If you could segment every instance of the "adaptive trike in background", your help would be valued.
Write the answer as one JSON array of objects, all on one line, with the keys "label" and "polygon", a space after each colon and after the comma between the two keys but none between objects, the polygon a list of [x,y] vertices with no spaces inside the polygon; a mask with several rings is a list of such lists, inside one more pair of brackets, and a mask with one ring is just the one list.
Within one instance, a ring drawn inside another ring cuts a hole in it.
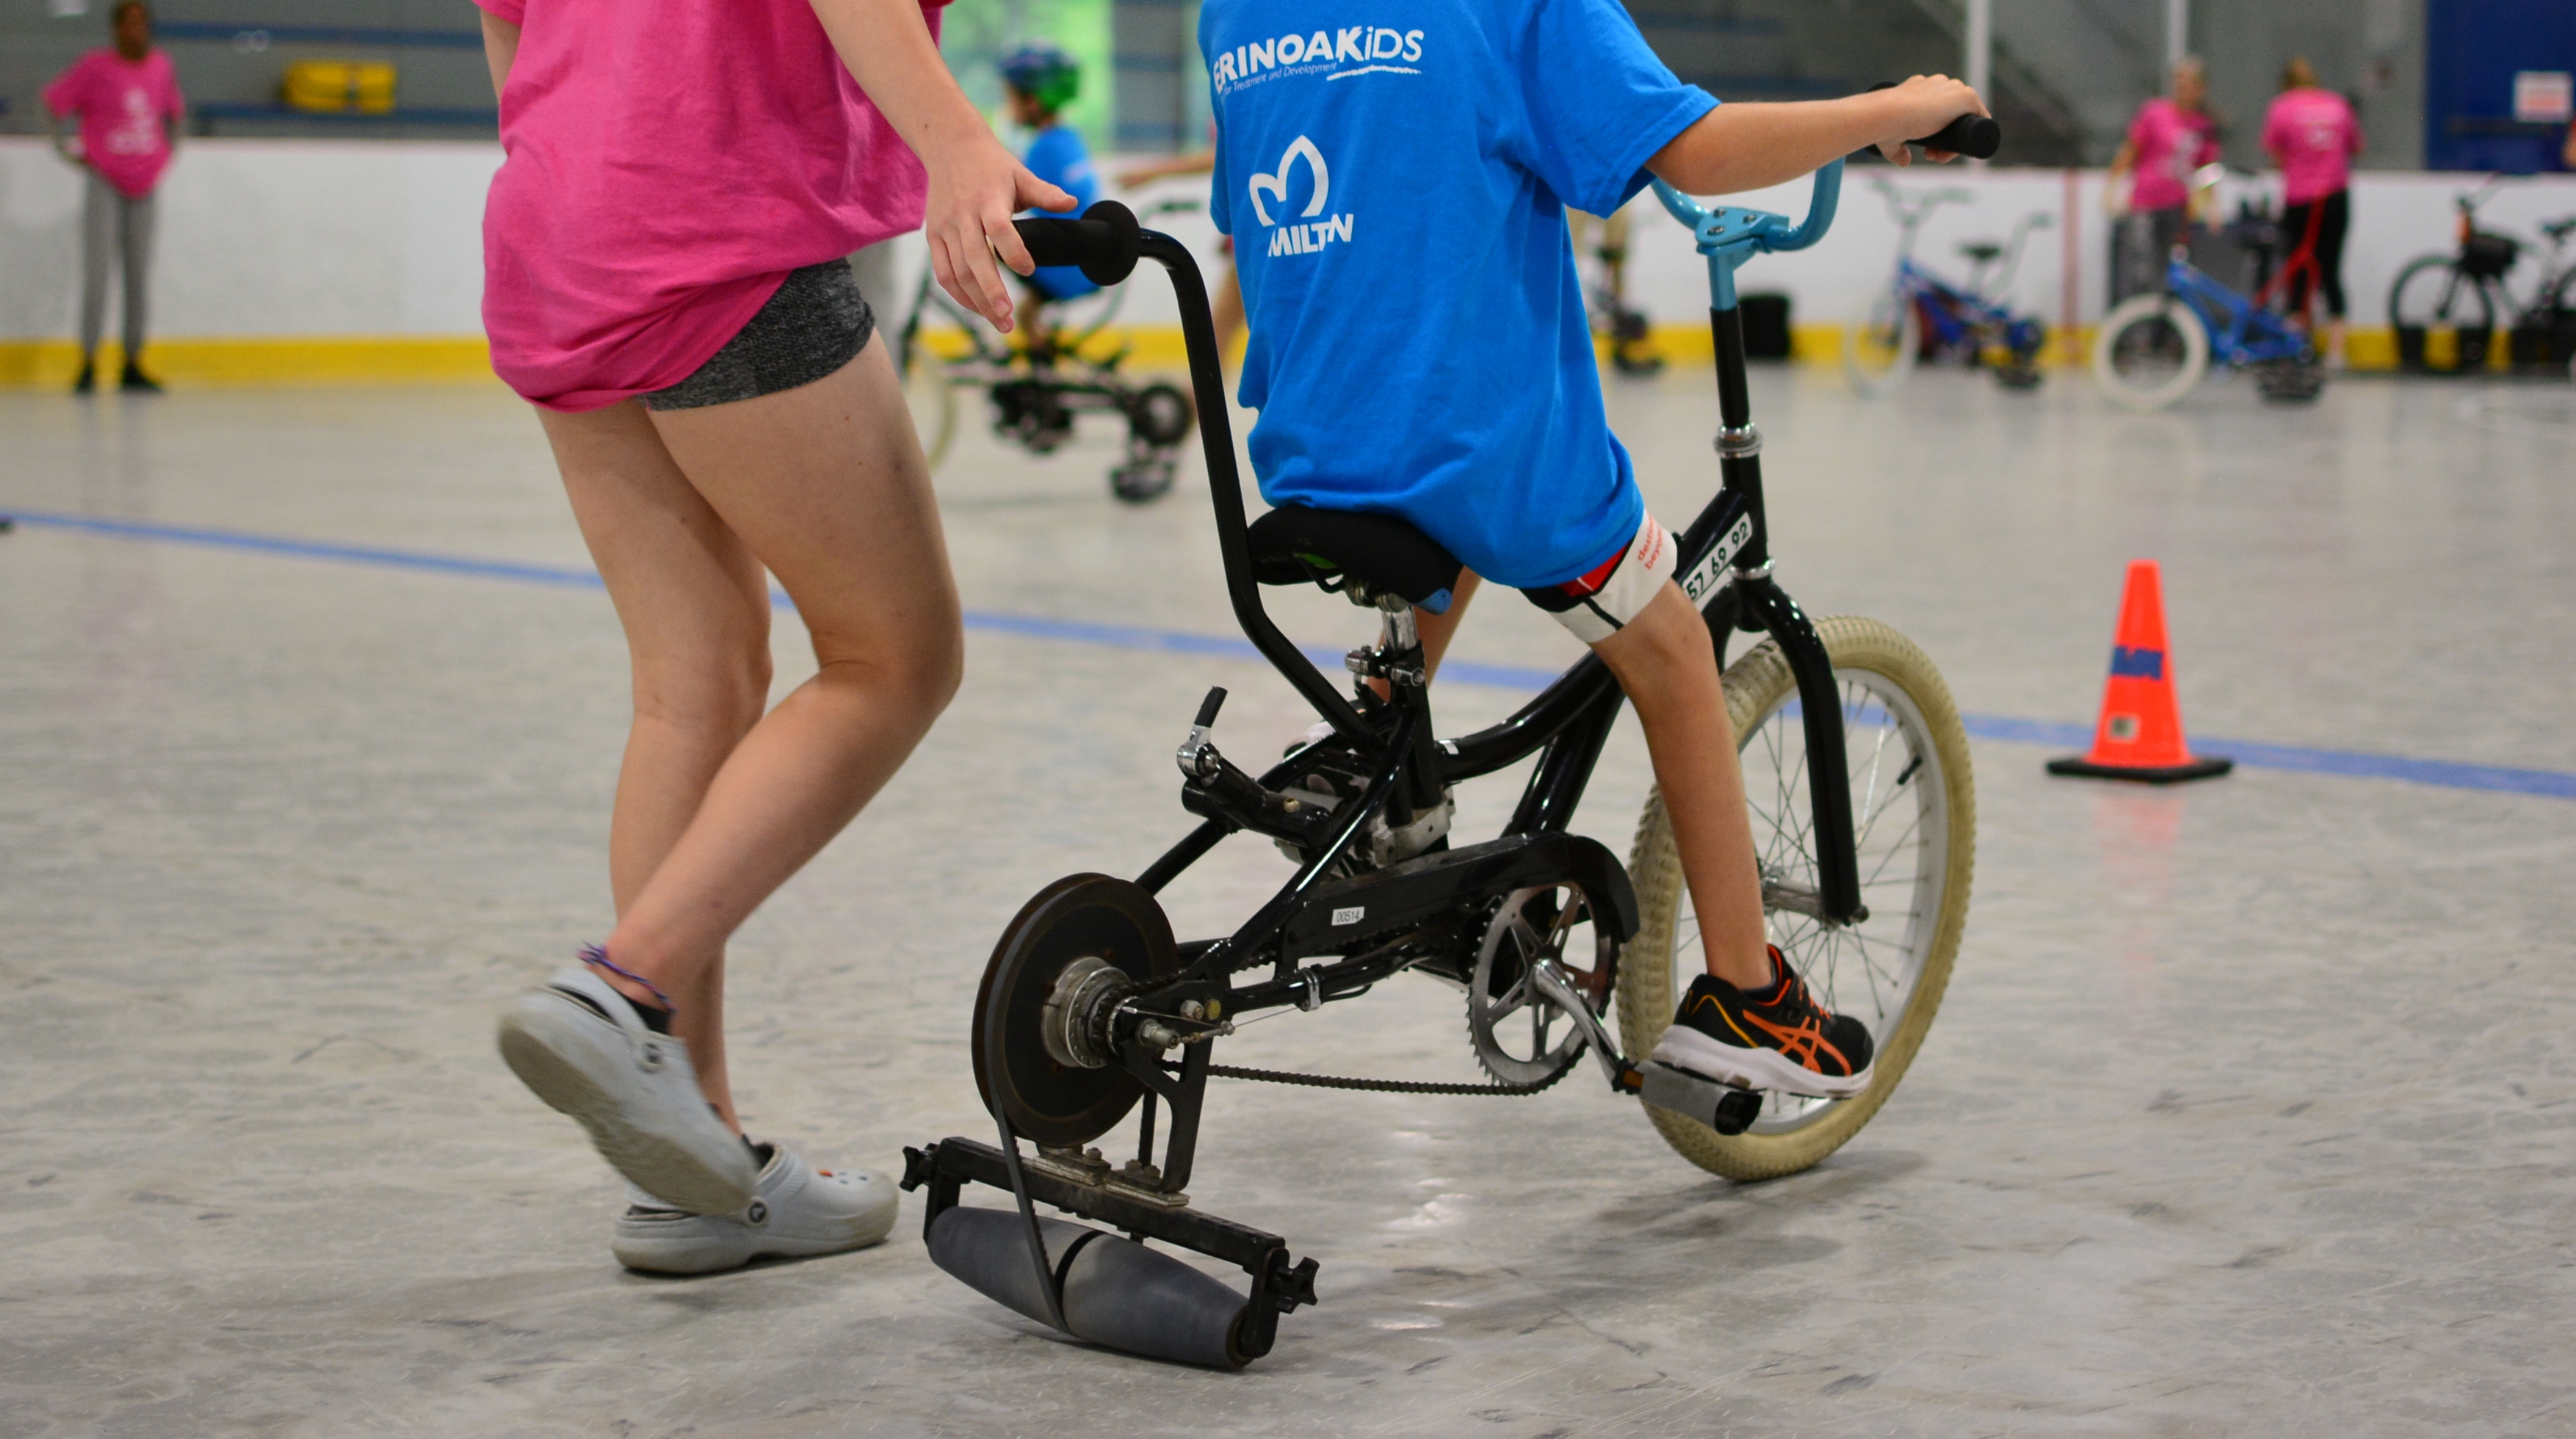
[{"label": "adaptive trike in background", "polygon": [[[1140,256],[1165,267],[1178,291],[1228,590],[1245,634],[1330,726],[1258,776],[1227,760],[1211,738],[1225,692],[1212,689],[1178,749],[1182,804],[1202,822],[1134,880],[1078,873],[1043,888],[1005,929],[984,975],[971,1024],[973,1066],[1000,1143],[955,1136],[907,1153],[905,1188],[928,1191],[925,1237],[934,1262],[1002,1304],[1081,1338],[1155,1357],[1231,1368],[1268,1351],[1280,1315],[1315,1301],[1316,1260],[1294,1260],[1284,1238],[1196,1210],[1187,1197],[1207,1084],[1217,1078],[1426,1094],[1532,1095],[1590,1060],[1683,1157],[1715,1173],[1749,1181],[1805,1170],[1853,1137],[1901,1081],[1936,1012],[1965,923],[1976,832],[1967,741],[1946,686],[1922,652],[1891,628],[1866,618],[1810,620],[1775,580],[1733,273],[1755,254],[1809,247],[1832,223],[1841,163],[1818,172],[1807,219],[1700,205],[1658,184],[1662,204],[1692,229],[1709,266],[1720,413],[1718,494],[1678,537],[1680,584],[1706,616],[1721,661],[1734,634],[1762,637],[1723,673],[1744,764],[1771,936],[1830,1008],[1866,1022],[1877,1054],[1869,1088],[1839,1101],[1756,1093],[1645,1060],[1704,958],[1662,802],[1647,797],[1627,862],[1568,827],[1624,698],[1602,661],[1588,655],[1504,722],[1448,740],[1436,737],[1414,609],[1458,583],[1460,562],[1401,519],[1288,505],[1247,523],[1206,299],[1188,250],[1109,203],[1079,219],[1020,222],[1040,264],[1077,263],[1104,285],[1124,278]],[[1490,1083],[1430,1083],[1236,1069],[1214,1062],[1215,1046],[1253,1015],[1343,1002],[1408,971],[1461,990],[1471,1046]],[[1232,934],[1177,942],[1154,895],[1220,841],[1242,830],[1279,842],[1297,861],[1294,876]],[[1349,654],[1353,693],[1343,695],[1266,616],[1259,586],[1310,582],[1377,612],[1378,640]],[[1454,787],[1537,757],[1504,832],[1469,844],[1450,832]],[[1144,1243],[1150,1239],[1242,1267],[1248,1294]],[[1993,122],[1970,119],[1929,144],[1991,154]],[[1140,1108],[1132,1160],[1090,1147]],[[1014,1210],[961,1204],[976,1184],[1012,1193]],[[1039,1204],[1107,1227],[1039,1218]]]},{"label": "adaptive trike in background", "polygon": [[[1142,504],[1170,491],[1176,452],[1189,436],[1193,415],[1190,397],[1178,387],[1161,381],[1138,382],[1121,371],[1130,351],[1122,346],[1103,355],[1096,344],[1116,319],[1125,297],[1122,287],[1106,287],[1100,299],[1065,302],[1091,312],[1011,339],[995,336],[941,291],[925,267],[911,309],[897,338],[896,363],[924,450],[934,474],[953,446],[958,420],[957,389],[983,389],[994,434],[1035,454],[1049,454],[1072,440],[1079,414],[1108,413],[1122,417],[1127,427],[1127,456],[1109,475],[1111,492],[1122,501]],[[924,320],[943,317],[964,351],[943,355],[923,335]],[[1199,209],[1197,202],[1165,202],[1148,213]]]}]

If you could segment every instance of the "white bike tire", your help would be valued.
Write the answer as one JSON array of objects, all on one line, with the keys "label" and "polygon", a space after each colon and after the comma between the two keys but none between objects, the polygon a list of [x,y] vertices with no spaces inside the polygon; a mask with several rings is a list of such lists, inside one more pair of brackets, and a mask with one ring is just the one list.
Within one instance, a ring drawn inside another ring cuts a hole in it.
[{"label": "white bike tire", "polygon": [[[1855,390],[1866,398],[1878,398],[1890,394],[1902,386],[1918,362],[1921,338],[1921,321],[1918,307],[1891,294],[1878,297],[1846,328],[1843,339],[1843,364]],[[1884,371],[1872,371],[1864,361],[1862,347],[1873,325],[1874,313],[1890,302],[1903,304],[1896,353]]]},{"label": "white bike tire", "polygon": [[[2209,363],[2209,345],[2206,330],[2189,306],[2168,294],[2153,293],[2134,296],[2113,309],[2101,322],[2093,348],[2091,367],[2097,385],[2116,405],[2142,412],[2170,407],[2204,379]],[[2161,319],[2181,335],[2184,354],[2179,370],[2164,383],[2149,387],[2129,386],[2122,381],[2112,362],[2119,335],[2130,326]]]}]

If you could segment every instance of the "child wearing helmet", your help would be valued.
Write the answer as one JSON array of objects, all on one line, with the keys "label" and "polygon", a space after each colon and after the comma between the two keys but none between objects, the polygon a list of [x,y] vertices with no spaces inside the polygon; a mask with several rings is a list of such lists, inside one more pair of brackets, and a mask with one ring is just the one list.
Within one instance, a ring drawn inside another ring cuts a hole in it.
[{"label": "child wearing helmet", "polygon": [[[1077,215],[1098,197],[1098,182],[1080,133],[1061,121],[1061,112],[1079,92],[1080,66],[1072,56],[1053,43],[1037,42],[1021,46],[1001,60],[999,68],[1009,92],[1011,120],[1035,134],[1022,159],[1030,173],[1075,197]],[[1072,265],[1038,267],[1026,280],[1028,292],[1020,308],[1021,323],[1033,326],[1039,308],[1047,302],[1074,299],[1096,292],[1099,288]]]}]

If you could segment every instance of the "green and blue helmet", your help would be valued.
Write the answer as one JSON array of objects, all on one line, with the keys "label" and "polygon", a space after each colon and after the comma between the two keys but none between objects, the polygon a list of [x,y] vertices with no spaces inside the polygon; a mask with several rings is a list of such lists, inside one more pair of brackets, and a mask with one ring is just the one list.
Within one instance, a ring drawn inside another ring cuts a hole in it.
[{"label": "green and blue helmet", "polygon": [[1079,93],[1080,69],[1078,62],[1062,48],[1050,42],[1034,42],[1019,46],[999,62],[1000,75],[1012,90],[1027,96],[1051,113],[1062,110]]}]

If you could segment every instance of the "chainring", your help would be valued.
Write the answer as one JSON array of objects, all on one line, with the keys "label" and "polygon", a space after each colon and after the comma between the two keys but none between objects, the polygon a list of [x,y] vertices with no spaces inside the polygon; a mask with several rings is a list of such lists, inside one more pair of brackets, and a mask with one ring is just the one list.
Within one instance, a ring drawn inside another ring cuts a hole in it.
[{"label": "chainring", "polygon": [[[1583,1031],[1544,997],[1528,977],[1534,963],[1552,958],[1596,1015],[1607,1011],[1615,979],[1617,943],[1609,929],[1596,922],[1591,901],[1579,885],[1567,881],[1517,890],[1505,897],[1488,923],[1467,986],[1467,1018],[1471,1046],[1484,1072],[1507,1085],[1527,1085],[1553,1080],[1581,1059],[1584,1043]],[[1579,938],[1587,929],[1592,937],[1589,956],[1582,954]]]},{"label": "chainring", "polygon": [[1128,881],[1097,874],[1077,874],[1058,880],[1035,895],[1005,929],[988,964],[976,999],[971,1040],[974,1074],[987,1110],[1004,1116],[1017,1133],[1047,1146],[1079,1146],[1110,1130],[1144,1094],[1142,1083],[1121,1067],[1085,1068],[1052,1058],[1041,1035],[1045,1006],[1059,975],[1085,956],[1100,959],[1140,983],[1167,980],[1178,971],[1177,949],[1168,921],[1151,893]]}]

